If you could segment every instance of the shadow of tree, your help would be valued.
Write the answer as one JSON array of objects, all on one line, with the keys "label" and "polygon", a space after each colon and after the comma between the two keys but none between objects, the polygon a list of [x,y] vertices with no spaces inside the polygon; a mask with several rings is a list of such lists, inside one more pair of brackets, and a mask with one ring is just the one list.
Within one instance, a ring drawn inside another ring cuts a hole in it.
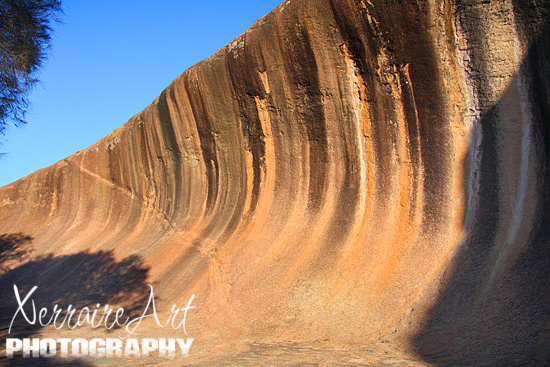
[{"label": "shadow of tree", "polygon": [[[422,330],[413,340],[416,350],[428,362],[442,366],[546,366],[550,365],[550,41],[550,5],[536,7],[534,3],[513,0],[517,28],[535,37],[519,71],[527,80],[527,91],[532,113],[532,130],[529,138],[534,148],[536,190],[529,192],[524,205],[532,210],[533,219],[531,228],[523,229],[526,241],[518,252],[507,258],[506,264],[499,264],[494,255],[504,252],[497,234],[503,225],[504,211],[500,173],[507,169],[501,151],[515,148],[502,145],[506,140],[499,137],[508,133],[501,128],[501,111],[506,111],[506,102],[514,99],[516,94],[509,88],[496,105],[487,109],[479,122],[481,129],[481,160],[477,172],[479,183],[475,199],[476,207],[468,225],[468,236],[454,258],[446,284],[428,315]],[[469,34],[475,35],[477,24],[463,24]],[[472,60],[481,59],[482,50],[473,50]],[[483,83],[485,78],[481,69],[478,83]],[[484,67],[481,62],[476,66],[478,70]],[[538,25],[533,20],[542,19]],[[509,227],[514,223],[504,222]],[[511,86],[517,81],[517,74]],[[471,178],[465,176],[465,183]]]},{"label": "shadow of tree", "polygon": [[75,359],[49,359],[45,358],[35,359],[24,359],[20,358],[18,359],[8,360],[4,359],[5,364],[0,362],[0,365],[5,366],[34,366],[38,367],[59,366],[84,367],[90,367],[94,365],[83,360]]},{"label": "shadow of tree", "polygon": [[[14,289],[16,284],[22,301],[34,286],[38,286],[23,308],[32,319],[32,311],[31,298],[35,303],[37,312],[43,307],[47,308],[51,317],[52,308],[57,304],[63,312],[58,319],[60,324],[69,305],[78,312],[85,307],[89,307],[92,312],[99,303],[98,313],[102,313],[104,307],[108,304],[115,310],[119,307],[124,307],[124,316],[121,321],[138,316],[142,313],[149,295],[149,289],[146,283],[149,270],[137,256],[129,256],[120,261],[116,260],[112,251],[82,252],[76,254],[61,256],[50,255],[37,257],[18,266],[13,267],[13,262],[18,256],[26,257],[31,250],[32,237],[21,234],[5,234],[1,236],[0,259],[4,268],[8,269],[0,278],[0,340],[8,338],[28,338],[37,334],[41,327],[37,321],[34,325],[29,324],[20,313],[14,317],[18,307]],[[78,360],[72,361],[65,359],[42,359],[38,360],[17,358],[7,360],[5,354],[0,359],[1,365],[52,365],[61,364],[88,365]],[[12,331],[8,334],[13,319]]]},{"label": "shadow of tree", "polygon": [[30,244],[33,239],[31,236],[20,233],[13,234],[4,234],[0,235],[0,272],[3,273],[7,272],[16,262],[20,263],[26,259],[33,250]]}]

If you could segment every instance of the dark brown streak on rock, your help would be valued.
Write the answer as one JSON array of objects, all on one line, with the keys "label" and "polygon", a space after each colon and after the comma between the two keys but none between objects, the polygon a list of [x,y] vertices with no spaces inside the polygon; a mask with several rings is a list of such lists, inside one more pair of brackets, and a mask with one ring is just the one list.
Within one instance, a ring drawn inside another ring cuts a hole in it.
[{"label": "dark brown streak on rock", "polygon": [[[345,175],[338,196],[336,203],[336,208],[332,214],[332,218],[326,230],[326,238],[322,246],[319,246],[318,255],[322,262],[324,271],[331,271],[335,268],[331,265],[337,260],[342,246],[346,243],[348,234],[352,227],[358,206],[360,190],[360,186],[359,182],[361,177],[353,167],[352,156],[349,150],[350,143],[346,143],[344,154]],[[315,259],[312,263],[318,267],[319,259]]]},{"label": "dark brown streak on rock", "polygon": [[151,169],[151,163],[149,157],[152,157],[151,151],[147,137],[147,130],[148,126],[143,122],[143,112],[139,117],[139,121],[137,125],[136,132],[136,142],[138,145],[139,149],[137,149],[138,155],[138,161],[142,170],[143,174],[147,179],[142,183],[143,187],[143,195],[145,200],[149,196],[150,186],[153,186],[153,179]]},{"label": "dark brown streak on rock", "polygon": [[375,182],[376,199],[377,205],[383,207],[386,203],[386,199],[391,193],[391,177],[388,173],[392,170],[390,158],[392,151],[390,142],[393,138],[387,124],[383,123],[390,119],[388,114],[394,115],[394,109],[383,90],[383,82],[378,75],[378,70],[382,67],[378,61],[378,56],[385,47],[386,42],[382,37],[381,31],[370,23],[368,16],[374,11],[374,6],[369,3],[366,10],[361,8],[358,1],[350,0],[342,2],[331,1],[332,12],[337,23],[339,31],[350,53],[357,72],[361,75],[365,88],[366,98],[369,105],[369,120],[376,122],[371,127],[371,140],[374,146]]},{"label": "dark brown streak on rock", "polygon": [[[419,180],[422,161],[421,160],[420,133],[419,131],[418,118],[416,111],[416,103],[414,99],[414,93],[404,69],[400,67],[399,74],[401,89],[401,96],[403,105],[405,121],[407,132],[407,145],[410,156],[411,163],[412,177],[410,200],[411,208],[415,208],[419,197]],[[409,221],[411,224],[414,219],[415,210],[411,210],[409,214]]]},{"label": "dark brown streak on rock", "polygon": [[[190,73],[186,73],[183,84],[188,95],[198,134],[202,153],[204,161],[208,183],[208,191],[207,195],[205,215],[210,214],[214,208],[218,195],[219,173],[219,167],[216,148],[216,144],[214,135],[205,106],[203,99],[204,97],[196,84],[192,83]],[[199,73],[198,67],[194,72]]]},{"label": "dark brown streak on rock", "polygon": [[303,3],[299,3],[300,9],[291,14],[294,19],[289,19],[284,30],[278,30],[281,34],[279,38],[284,59],[288,61],[284,65],[292,87],[298,113],[297,120],[306,127],[307,141],[309,145],[309,184],[308,209],[315,211],[319,210],[325,193],[327,176],[328,150],[326,124],[323,107],[322,96],[319,83],[319,78],[315,55],[308,32],[308,25],[301,21],[306,9]]},{"label": "dark brown streak on rock", "polygon": [[[266,95],[259,76],[257,63],[254,59],[254,53],[257,52],[257,44],[258,40],[247,37],[245,40],[241,40],[244,44],[243,48],[238,47],[234,52],[239,56],[234,57],[229,50],[226,60],[232,85],[239,108],[240,122],[242,132],[247,150],[252,153],[253,175],[253,182],[252,186],[250,207],[247,213],[243,213],[246,220],[252,216],[257,208],[260,191],[260,186],[263,172],[265,171],[265,135],[262,129],[259,113],[255,100],[256,96],[264,100]],[[242,190],[245,195],[247,190]],[[245,177],[246,186],[248,184]],[[238,220],[238,215],[234,217]]]},{"label": "dark brown streak on rock", "polygon": [[[394,60],[394,64],[399,68],[409,64],[410,81],[414,98],[418,121],[420,141],[420,153],[424,171],[424,194],[425,200],[423,208],[425,221],[433,229],[446,223],[444,217],[448,212],[449,202],[443,200],[449,189],[447,179],[450,175],[451,140],[445,104],[443,99],[445,95],[437,63],[439,59],[432,43],[427,19],[429,11],[425,3],[419,4],[413,1],[401,2],[390,0],[378,7],[380,23],[388,26],[383,30],[388,38],[388,47]],[[407,125],[415,124],[414,110],[409,109],[405,112],[409,118],[414,117]]]},{"label": "dark brown streak on rock", "polygon": [[[383,42],[379,35],[372,28],[367,26],[369,23],[366,10],[360,8],[357,1],[348,1],[344,4],[332,0],[330,3],[334,17],[338,25],[338,29],[352,55],[354,61],[364,80],[369,82],[366,89],[368,99],[370,99],[368,94],[375,90],[373,87],[373,80],[367,71],[373,71],[379,67],[376,56],[378,51],[383,47]],[[373,9],[369,3],[368,8]]]},{"label": "dark brown streak on rock", "polygon": [[[176,134],[170,114],[167,98],[167,93],[170,93],[170,98],[175,102],[174,90],[171,88],[162,92],[158,99],[158,111],[162,135],[168,150],[167,158],[171,158],[171,160],[165,163],[166,168],[165,172],[166,176],[165,180],[168,187],[173,186],[173,192],[168,193],[169,200],[173,200],[171,207],[168,205],[163,210],[171,221],[177,220],[175,216],[185,211],[180,209],[181,201],[180,197],[182,190],[182,161],[180,148],[176,138]],[[169,166],[174,170],[170,172]],[[172,175],[167,174],[172,173]]]}]

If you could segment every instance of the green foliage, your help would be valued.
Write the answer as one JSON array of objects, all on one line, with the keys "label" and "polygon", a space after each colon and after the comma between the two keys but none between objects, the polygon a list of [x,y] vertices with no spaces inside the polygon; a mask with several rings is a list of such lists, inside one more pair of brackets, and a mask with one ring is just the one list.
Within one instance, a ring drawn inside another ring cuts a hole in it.
[{"label": "green foliage", "polygon": [[60,0],[0,0],[0,135],[4,134],[7,126],[11,122],[17,125],[26,123],[25,116],[29,105],[28,94],[38,81],[36,75],[47,55],[47,51],[51,45],[52,26],[54,22],[59,22],[58,15],[62,13]]}]

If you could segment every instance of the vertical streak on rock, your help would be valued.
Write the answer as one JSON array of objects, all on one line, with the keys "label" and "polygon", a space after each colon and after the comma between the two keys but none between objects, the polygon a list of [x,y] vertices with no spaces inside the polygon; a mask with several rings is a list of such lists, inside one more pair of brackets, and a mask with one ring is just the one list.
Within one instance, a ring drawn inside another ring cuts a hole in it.
[{"label": "vertical streak on rock", "polygon": [[298,123],[305,127],[309,149],[309,193],[308,208],[312,214],[318,213],[321,208],[323,199],[326,194],[325,190],[327,176],[328,152],[326,131],[318,72],[316,56],[312,49],[308,26],[301,27],[300,17],[305,15],[306,7],[303,2],[296,5],[300,9],[292,13],[291,17],[295,18],[293,22],[288,22],[280,38],[282,43],[281,48],[284,54],[286,72],[291,84],[294,102],[297,110],[296,118]]},{"label": "vertical streak on rock", "polygon": [[[522,49],[525,45],[518,32],[518,26],[514,16],[514,11],[511,11],[511,17],[513,33],[514,51],[514,58],[513,62],[515,73],[515,86],[513,81],[508,87],[509,89],[516,89],[517,93],[514,110],[519,110],[514,117],[513,123],[522,127],[518,133],[522,138],[517,138],[519,147],[518,152],[513,152],[519,156],[518,162],[519,170],[510,180],[515,180],[515,193],[510,193],[510,209],[511,213],[506,225],[506,230],[505,239],[503,239],[503,248],[499,251],[493,266],[486,287],[491,285],[497,273],[502,273],[503,269],[503,265],[513,250],[514,245],[517,246],[518,234],[523,223],[532,220],[532,212],[525,210],[525,203],[529,186],[530,174],[529,169],[531,158],[532,113],[526,83],[526,70],[521,65],[526,55],[526,50]],[[506,119],[503,115],[502,120]]]},{"label": "vertical streak on rock", "polygon": [[177,139],[178,134],[175,133],[172,117],[170,115],[170,109],[167,100],[167,94],[170,93],[171,97],[173,96],[173,89],[163,91],[159,97],[157,105],[159,124],[161,131],[161,135],[163,139],[164,152],[163,156],[167,157],[165,164],[165,176],[164,181],[166,185],[166,194],[168,197],[166,205],[163,209],[167,216],[172,220],[181,213],[181,208],[180,204],[181,196],[181,154]]},{"label": "vertical streak on rock", "polygon": [[371,124],[365,84],[361,71],[354,61],[354,57],[344,43],[340,48],[345,59],[347,70],[347,76],[351,93],[352,112],[354,119],[352,123],[355,127],[356,142],[358,153],[355,158],[359,160],[358,167],[358,175],[359,179],[357,213],[354,227],[350,232],[354,239],[348,242],[355,246],[357,243],[357,237],[360,232],[366,232],[366,223],[369,217],[373,199],[374,181],[375,174],[374,155],[372,142],[370,134],[371,128]]},{"label": "vertical streak on rock", "polygon": [[196,125],[201,147],[201,151],[206,169],[206,173],[208,182],[208,195],[206,201],[206,216],[212,212],[218,195],[218,186],[219,180],[218,161],[216,147],[216,143],[213,130],[209,120],[209,116],[204,106],[203,97],[200,87],[200,69],[196,68],[193,72],[189,72],[184,80],[184,86],[190,101],[195,123]]},{"label": "vertical streak on rock", "polygon": [[408,224],[413,230],[418,227],[413,225],[415,220],[421,221],[421,213],[417,210],[422,208],[423,193],[422,191],[423,173],[421,157],[420,132],[418,123],[418,114],[409,72],[409,64],[399,69],[399,77],[404,117],[404,125],[406,129],[407,153],[410,159],[409,163],[411,179],[411,185],[409,197],[411,207],[409,213]]},{"label": "vertical streak on rock", "polygon": [[258,199],[258,206],[260,210],[258,214],[259,218],[255,218],[261,223],[263,223],[270,208],[271,203],[273,199],[273,195],[275,190],[274,186],[276,178],[276,160],[275,149],[273,139],[273,132],[270,115],[267,105],[266,99],[261,99],[256,96],[255,99],[259,119],[264,137],[265,151],[261,173],[260,192]]}]

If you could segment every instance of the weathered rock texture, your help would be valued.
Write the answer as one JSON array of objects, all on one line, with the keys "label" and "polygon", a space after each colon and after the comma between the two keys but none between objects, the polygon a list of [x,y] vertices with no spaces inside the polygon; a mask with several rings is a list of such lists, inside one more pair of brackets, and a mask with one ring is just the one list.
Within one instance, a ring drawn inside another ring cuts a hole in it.
[{"label": "weathered rock texture", "polygon": [[[48,168],[36,172],[0,190],[0,233],[19,233],[33,237],[31,259],[69,257],[79,253],[110,255],[114,262],[139,256],[157,295],[168,303],[186,302],[190,294],[196,293],[195,342],[210,338],[310,342],[324,340],[341,345],[385,345],[438,364],[513,365],[522,363],[547,364],[550,357],[550,112],[549,2],[541,1],[290,0],[282,4],[217,53],[184,72],[151,105],[104,139]],[[85,261],[75,265],[57,261],[47,273],[78,276]],[[45,286],[55,275],[45,275],[34,282]]]}]

